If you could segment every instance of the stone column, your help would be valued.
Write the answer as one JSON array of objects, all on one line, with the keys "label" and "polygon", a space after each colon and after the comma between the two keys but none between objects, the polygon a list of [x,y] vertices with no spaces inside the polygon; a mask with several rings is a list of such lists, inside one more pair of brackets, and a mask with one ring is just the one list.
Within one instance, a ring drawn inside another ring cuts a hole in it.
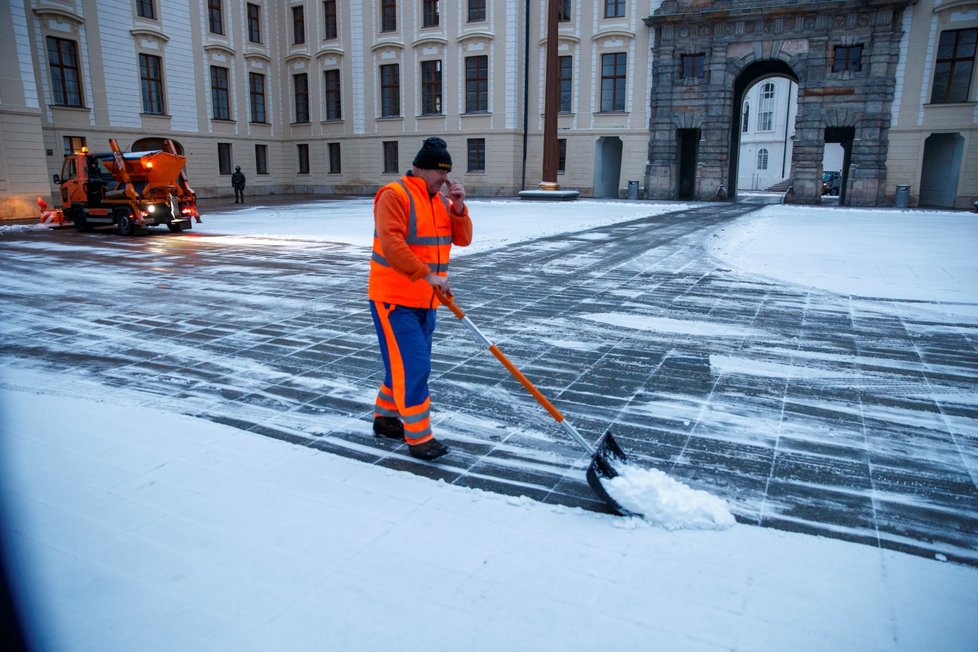
[{"label": "stone column", "polygon": [[[674,72],[674,66],[662,63],[674,60],[675,48],[658,45],[653,50],[653,55],[658,63],[654,71],[650,96],[651,117],[650,124],[650,138],[645,183],[648,199],[673,199],[677,196],[678,184],[676,128],[672,119]],[[661,28],[656,28],[656,44],[662,43]]]}]

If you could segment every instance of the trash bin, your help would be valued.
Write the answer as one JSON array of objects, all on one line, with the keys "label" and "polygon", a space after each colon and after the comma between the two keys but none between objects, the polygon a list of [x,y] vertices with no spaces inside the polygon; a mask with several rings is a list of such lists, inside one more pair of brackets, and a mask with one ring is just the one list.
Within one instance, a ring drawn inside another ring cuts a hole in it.
[{"label": "trash bin", "polygon": [[639,180],[628,180],[627,199],[638,199],[639,189]]},{"label": "trash bin", "polygon": [[896,188],[894,203],[894,207],[899,208],[907,208],[909,204],[909,199],[910,185],[897,185]]}]

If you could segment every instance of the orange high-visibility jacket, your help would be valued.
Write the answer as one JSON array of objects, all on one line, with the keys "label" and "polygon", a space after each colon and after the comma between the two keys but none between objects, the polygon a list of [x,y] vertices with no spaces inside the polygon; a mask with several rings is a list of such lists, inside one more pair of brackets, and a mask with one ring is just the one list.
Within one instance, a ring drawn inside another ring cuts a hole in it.
[{"label": "orange high-visibility jacket", "polygon": [[472,223],[465,205],[461,216],[453,215],[451,200],[441,192],[430,198],[424,181],[418,177],[406,176],[381,188],[374,198],[375,230],[368,288],[368,295],[371,300],[418,308],[436,308],[439,304],[430,285],[423,278],[432,272],[442,276],[448,275],[451,245],[467,246],[472,240]]}]

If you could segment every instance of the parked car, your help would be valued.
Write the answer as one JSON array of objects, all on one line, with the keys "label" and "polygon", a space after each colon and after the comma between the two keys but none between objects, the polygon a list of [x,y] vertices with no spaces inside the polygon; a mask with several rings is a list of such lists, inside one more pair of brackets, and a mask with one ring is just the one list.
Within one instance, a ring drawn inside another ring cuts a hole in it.
[{"label": "parked car", "polygon": [[840,192],[841,182],[841,175],[839,171],[824,171],[823,176],[822,195],[827,194],[831,196],[838,196]]}]

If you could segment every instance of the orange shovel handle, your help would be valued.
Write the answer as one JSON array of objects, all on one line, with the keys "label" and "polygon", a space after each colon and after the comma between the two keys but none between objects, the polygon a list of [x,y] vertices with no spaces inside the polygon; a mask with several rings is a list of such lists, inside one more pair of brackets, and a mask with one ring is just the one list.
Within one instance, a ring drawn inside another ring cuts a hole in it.
[{"label": "orange shovel handle", "polygon": [[558,423],[563,422],[565,418],[562,414],[505,355],[498,347],[487,338],[479,330],[456,304],[451,296],[444,293],[440,288],[433,286],[434,293],[440,302],[448,307],[454,315],[468,327],[488,346],[489,350],[503,365],[546,410]]}]

